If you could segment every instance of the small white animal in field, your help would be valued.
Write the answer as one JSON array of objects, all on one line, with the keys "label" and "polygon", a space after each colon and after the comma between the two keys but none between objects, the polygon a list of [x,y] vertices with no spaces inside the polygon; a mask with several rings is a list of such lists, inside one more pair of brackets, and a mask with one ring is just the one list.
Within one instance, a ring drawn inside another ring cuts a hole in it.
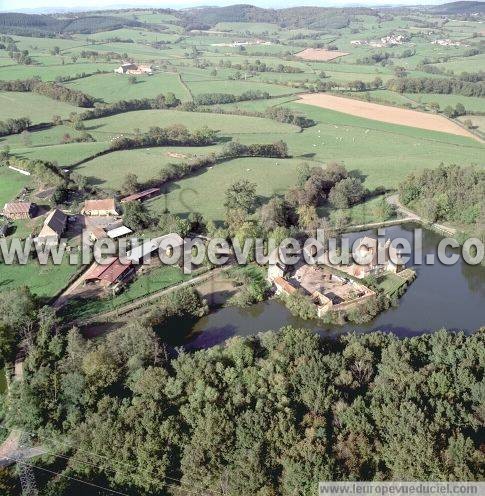
[{"label": "small white animal in field", "polygon": [[252,169],[248,168],[245,170],[249,171]]},{"label": "small white animal in field", "polygon": [[335,127],[333,128],[338,129],[338,126],[336,125],[333,126]]}]

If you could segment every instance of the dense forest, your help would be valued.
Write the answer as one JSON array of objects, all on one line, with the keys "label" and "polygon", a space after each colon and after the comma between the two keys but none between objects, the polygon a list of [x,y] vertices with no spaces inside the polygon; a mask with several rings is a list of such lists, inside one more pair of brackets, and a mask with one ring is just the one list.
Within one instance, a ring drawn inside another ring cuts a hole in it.
[{"label": "dense forest", "polygon": [[[173,488],[182,487],[196,494],[314,495],[318,480],[484,480],[483,457],[479,450],[483,437],[483,384],[485,337],[483,330],[469,336],[442,331],[402,340],[389,333],[347,334],[336,340],[326,340],[308,331],[289,327],[250,338],[236,337],[215,348],[188,353],[168,349],[152,330],[154,324],[200,313],[202,303],[188,288],[160,306],[171,311],[151,314],[96,341],[86,341],[76,328],[62,334],[50,309],[35,310],[24,295],[25,312],[3,312],[2,327],[15,327],[33,341],[24,368],[24,381],[13,384],[5,421],[36,435],[51,454],[36,464],[135,495],[176,493]],[[60,496],[78,494],[68,478],[52,478],[43,494]]]},{"label": "dense forest", "polygon": [[485,214],[485,207],[483,201],[485,197],[485,171],[472,167],[442,166],[437,169],[427,169],[419,173],[412,173],[400,184],[399,189],[400,198],[403,203],[410,206],[426,219],[432,222],[441,221],[449,221],[474,227],[478,230],[483,229]]}]

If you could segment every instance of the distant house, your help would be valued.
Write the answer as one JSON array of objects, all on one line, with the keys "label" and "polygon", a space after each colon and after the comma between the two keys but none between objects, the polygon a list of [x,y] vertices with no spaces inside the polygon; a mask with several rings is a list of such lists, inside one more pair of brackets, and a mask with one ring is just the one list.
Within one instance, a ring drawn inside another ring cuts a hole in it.
[{"label": "distant house", "polygon": [[109,199],[95,200],[86,200],[83,208],[81,213],[87,216],[115,216],[119,215],[114,198]]},{"label": "distant house", "polygon": [[27,219],[34,217],[36,215],[38,208],[34,203],[26,202],[13,202],[5,204],[3,211],[3,215],[7,218],[12,220]]},{"label": "distant house", "polygon": [[57,243],[60,239],[66,228],[67,222],[67,215],[57,209],[55,209],[50,212],[45,220],[42,228],[37,239],[38,241],[50,243]]},{"label": "distant house", "polygon": [[160,194],[160,188],[150,188],[152,189],[145,190],[128,196],[121,199],[120,202],[123,203],[134,201],[142,201],[146,199],[152,198],[152,197],[157,195]]},{"label": "distant house", "polygon": [[118,74],[139,75],[153,75],[153,65],[147,65],[131,63],[124,63],[117,68],[113,71]]},{"label": "distant house", "polygon": [[109,259],[106,264],[102,264],[94,263],[88,270],[85,275],[84,279],[86,283],[98,283],[104,286],[112,286],[122,282],[126,282],[132,278],[134,274],[134,268],[131,262],[125,264],[121,263],[120,259],[114,257]]}]

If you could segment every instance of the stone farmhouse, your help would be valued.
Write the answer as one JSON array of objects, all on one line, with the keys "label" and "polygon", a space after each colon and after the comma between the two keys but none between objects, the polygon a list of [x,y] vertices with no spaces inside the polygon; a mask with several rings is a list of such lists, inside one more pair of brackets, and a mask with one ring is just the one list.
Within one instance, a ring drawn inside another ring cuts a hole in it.
[{"label": "stone farmhouse", "polygon": [[139,75],[153,75],[153,65],[147,65],[131,63],[127,62],[128,63],[124,63],[113,71],[118,74]]},{"label": "stone farmhouse", "polygon": [[83,215],[90,216],[118,216],[119,214],[117,210],[116,203],[114,197],[109,199],[89,200],[85,200],[84,206],[81,212]]},{"label": "stone farmhouse", "polygon": [[43,243],[52,244],[58,243],[63,234],[66,229],[67,221],[67,215],[57,209],[55,209],[50,212],[45,220],[42,228],[36,240]]}]

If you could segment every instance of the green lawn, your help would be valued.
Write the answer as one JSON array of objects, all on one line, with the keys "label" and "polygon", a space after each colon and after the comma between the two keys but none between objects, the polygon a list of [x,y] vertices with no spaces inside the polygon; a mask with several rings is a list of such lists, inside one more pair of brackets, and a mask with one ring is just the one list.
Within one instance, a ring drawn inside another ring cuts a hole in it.
[{"label": "green lawn", "polygon": [[0,291],[7,291],[17,287],[28,286],[32,292],[40,297],[47,298],[51,298],[67,284],[69,280],[78,270],[77,266],[69,265],[67,259],[60,265],[50,264],[43,266],[36,261],[31,261],[26,265],[6,265],[0,262]]}]

